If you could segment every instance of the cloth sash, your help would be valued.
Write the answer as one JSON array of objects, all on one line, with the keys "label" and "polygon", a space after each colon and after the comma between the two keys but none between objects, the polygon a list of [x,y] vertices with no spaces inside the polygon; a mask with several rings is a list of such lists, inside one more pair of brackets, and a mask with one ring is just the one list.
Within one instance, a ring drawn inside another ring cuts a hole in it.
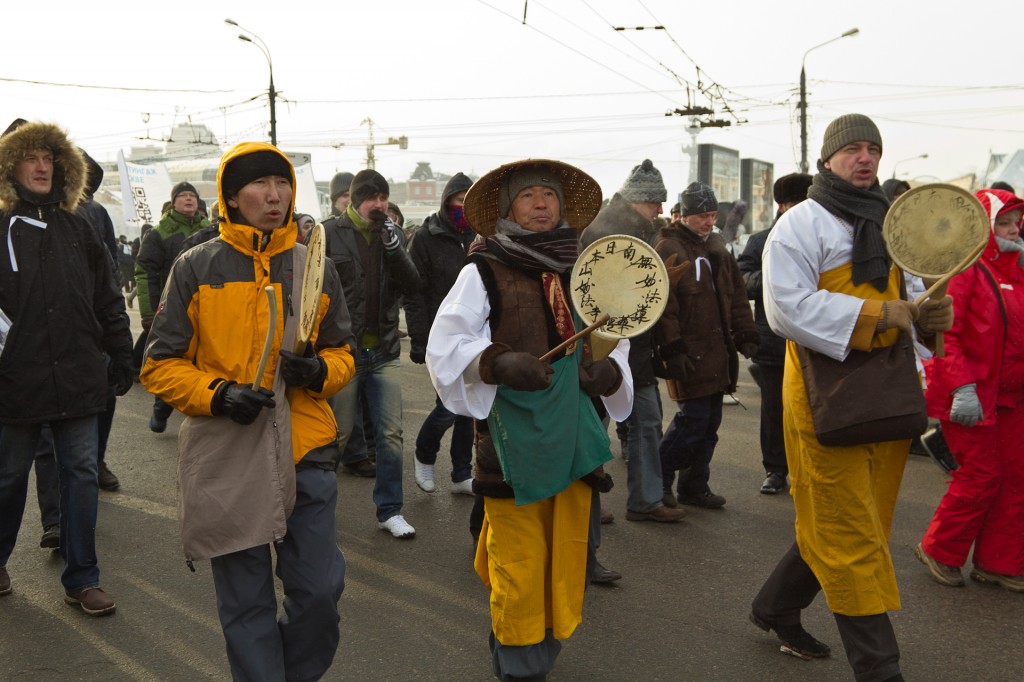
[{"label": "cloth sash", "polygon": [[564,490],[572,483],[612,458],[609,437],[589,397],[580,389],[578,370],[582,353],[574,353],[555,362],[551,386],[545,390],[532,392],[517,391],[500,385],[487,421],[491,436],[506,481],[513,489],[517,505],[524,505],[548,498]]}]

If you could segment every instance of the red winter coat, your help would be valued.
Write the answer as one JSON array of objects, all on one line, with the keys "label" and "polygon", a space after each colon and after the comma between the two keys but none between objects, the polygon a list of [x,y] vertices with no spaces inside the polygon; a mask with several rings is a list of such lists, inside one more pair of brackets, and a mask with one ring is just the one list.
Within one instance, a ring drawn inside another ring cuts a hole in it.
[{"label": "red winter coat", "polygon": [[[949,421],[953,389],[974,382],[985,419],[978,424],[987,426],[995,423],[997,401],[1001,405],[1015,404],[1021,389],[1021,379],[1024,375],[1024,352],[1019,335],[1007,344],[1007,334],[1014,336],[1014,329],[1024,329],[1024,270],[1018,264],[1019,252],[1000,252],[993,233],[980,259],[971,267],[951,279],[948,292],[954,299],[954,325],[945,335],[945,357],[925,361],[928,387],[926,393],[929,416]],[[1005,203],[1001,213],[1009,210],[1024,210],[1024,201],[1010,193],[1000,190],[983,190],[977,194],[988,211],[990,207],[987,193],[992,193]],[[1005,325],[999,296],[1010,318]],[[991,274],[999,290],[999,295],[984,271]],[[1008,390],[1015,393],[1010,403],[1006,402]]]}]

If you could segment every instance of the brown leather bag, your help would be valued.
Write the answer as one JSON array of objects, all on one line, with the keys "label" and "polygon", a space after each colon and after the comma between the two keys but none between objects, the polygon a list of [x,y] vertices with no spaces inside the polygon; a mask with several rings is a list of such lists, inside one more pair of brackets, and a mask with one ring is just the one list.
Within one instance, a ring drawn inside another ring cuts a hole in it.
[{"label": "brown leather bag", "polygon": [[913,346],[906,334],[901,332],[899,340],[891,346],[865,351],[852,350],[845,361],[838,361],[800,345],[796,346],[817,438],[825,446],[848,446],[912,438],[921,435],[928,426],[925,397],[916,366]]}]

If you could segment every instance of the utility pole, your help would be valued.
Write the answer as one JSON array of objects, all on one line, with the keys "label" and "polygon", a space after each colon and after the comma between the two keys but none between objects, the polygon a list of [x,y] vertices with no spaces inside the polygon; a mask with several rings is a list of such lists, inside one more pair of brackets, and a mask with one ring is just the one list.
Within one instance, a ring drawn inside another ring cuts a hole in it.
[{"label": "utility pole", "polygon": [[800,172],[806,174],[809,168],[808,160],[807,137],[807,104],[806,81],[805,63],[808,54],[814,50],[846,37],[856,36],[859,32],[859,28],[853,28],[838,36],[810,48],[804,53],[801,63],[800,84],[800,104],[799,102],[801,125],[801,151]]}]

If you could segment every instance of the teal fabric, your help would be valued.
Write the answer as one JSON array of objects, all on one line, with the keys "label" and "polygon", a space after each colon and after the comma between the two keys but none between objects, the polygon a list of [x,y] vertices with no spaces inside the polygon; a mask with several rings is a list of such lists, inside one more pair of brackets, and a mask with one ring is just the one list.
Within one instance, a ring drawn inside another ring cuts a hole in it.
[{"label": "teal fabric", "polygon": [[582,348],[577,352],[553,363],[554,373],[550,387],[542,391],[522,392],[500,385],[488,419],[488,427],[506,482],[514,489],[516,505],[525,505],[554,496],[572,483],[612,458],[609,437],[590,399],[579,387],[578,369]]}]

